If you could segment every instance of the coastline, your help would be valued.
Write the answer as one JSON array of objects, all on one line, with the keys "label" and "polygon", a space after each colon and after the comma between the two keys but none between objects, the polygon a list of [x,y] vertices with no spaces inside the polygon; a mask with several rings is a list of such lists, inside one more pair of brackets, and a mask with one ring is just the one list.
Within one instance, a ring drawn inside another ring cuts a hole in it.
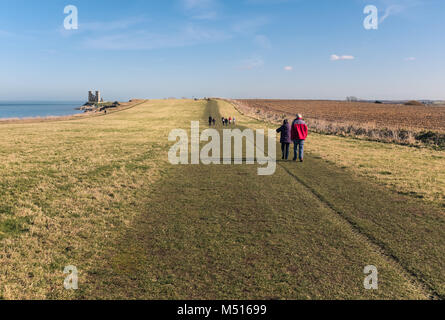
[{"label": "coastline", "polygon": [[[18,118],[19,117],[11,118],[0,118],[0,125],[11,124],[20,124],[33,123],[46,122],[63,121],[78,120],[87,118],[92,117],[103,116],[132,108],[146,101],[142,99],[133,99],[126,102],[119,102],[119,105],[115,107],[102,109],[101,107],[97,108],[84,108],[87,106],[85,105],[72,109],[74,110],[84,111],[80,113],[74,113],[69,115],[55,116],[49,116],[39,117],[41,116]],[[107,111],[105,114],[105,109]]]},{"label": "coastline", "polygon": [[25,120],[32,118],[38,119],[45,118],[72,116],[81,113],[78,106],[82,104],[81,100],[38,100],[0,100],[0,121]]}]

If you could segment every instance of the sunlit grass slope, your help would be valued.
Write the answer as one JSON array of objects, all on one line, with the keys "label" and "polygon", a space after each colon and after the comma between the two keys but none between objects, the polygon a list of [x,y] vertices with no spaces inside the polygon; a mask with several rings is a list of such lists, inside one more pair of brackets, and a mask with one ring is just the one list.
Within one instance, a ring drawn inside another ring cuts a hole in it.
[{"label": "sunlit grass slope", "polygon": [[38,298],[71,296],[63,289],[64,267],[70,264],[76,266],[80,273],[80,282],[84,281],[87,270],[100,261],[103,250],[112,244],[114,239],[140,212],[140,206],[146,203],[145,195],[153,182],[159,178],[167,160],[166,151],[169,144],[167,139],[169,131],[202,114],[204,102],[178,101],[149,101],[130,109],[100,117],[96,117],[73,121],[60,121],[44,123],[0,124],[0,298]]}]

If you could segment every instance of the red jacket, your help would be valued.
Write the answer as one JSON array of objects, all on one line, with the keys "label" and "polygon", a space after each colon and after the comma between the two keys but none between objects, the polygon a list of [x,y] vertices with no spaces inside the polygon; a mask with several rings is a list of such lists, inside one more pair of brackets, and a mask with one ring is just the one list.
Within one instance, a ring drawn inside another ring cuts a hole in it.
[{"label": "red jacket", "polygon": [[308,135],[308,128],[305,122],[300,118],[301,119],[296,119],[292,124],[291,135],[291,139],[294,140],[306,140],[306,139]]}]

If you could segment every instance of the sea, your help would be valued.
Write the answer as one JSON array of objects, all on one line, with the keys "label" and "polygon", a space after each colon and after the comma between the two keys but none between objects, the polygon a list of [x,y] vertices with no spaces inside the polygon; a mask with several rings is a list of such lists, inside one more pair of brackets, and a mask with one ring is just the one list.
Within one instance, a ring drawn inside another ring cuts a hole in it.
[{"label": "sea", "polygon": [[0,119],[17,118],[47,117],[52,116],[63,116],[76,114],[84,112],[76,109],[84,104],[86,101],[14,101],[0,101]]}]

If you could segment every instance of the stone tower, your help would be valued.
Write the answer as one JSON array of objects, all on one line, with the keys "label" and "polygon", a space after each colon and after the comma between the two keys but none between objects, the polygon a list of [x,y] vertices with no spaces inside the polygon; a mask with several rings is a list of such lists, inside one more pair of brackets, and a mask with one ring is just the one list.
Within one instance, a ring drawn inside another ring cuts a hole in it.
[{"label": "stone tower", "polygon": [[88,102],[91,103],[98,103],[102,101],[100,91],[95,91],[95,93],[94,95],[92,91],[89,91],[88,94]]}]

